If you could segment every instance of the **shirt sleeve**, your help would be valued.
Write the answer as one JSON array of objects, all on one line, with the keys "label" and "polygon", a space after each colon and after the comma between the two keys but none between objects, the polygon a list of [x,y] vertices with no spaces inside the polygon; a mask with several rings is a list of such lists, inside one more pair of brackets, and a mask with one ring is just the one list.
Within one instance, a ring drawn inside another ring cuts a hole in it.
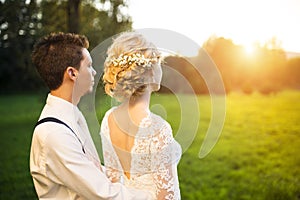
[{"label": "shirt sleeve", "polygon": [[43,142],[44,146],[43,152],[45,161],[45,175],[55,183],[63,185],[71,190],[75,191],[78,195],[87,199],[113,199],[117,200],[124,199],[134,200],[151,199],[147,192],[129,189],[118,183],[111,183],[102,171],[94,165],[94,163],[88,159],[82,150],[81,145],[77,139],[67,128],[57,125],[56,131],[42,130],[48,132]]}]

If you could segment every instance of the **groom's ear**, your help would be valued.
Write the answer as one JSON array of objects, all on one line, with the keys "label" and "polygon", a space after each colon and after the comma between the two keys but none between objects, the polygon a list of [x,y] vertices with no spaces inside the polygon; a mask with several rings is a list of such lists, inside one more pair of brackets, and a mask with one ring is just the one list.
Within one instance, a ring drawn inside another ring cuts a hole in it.
[{"label": "groom's ear", "polygon": [[77,78],[78,74],[78,70],[76,68],[72,67],[67,67],[66,71],[66,75],[72,80],[75,81]]}]

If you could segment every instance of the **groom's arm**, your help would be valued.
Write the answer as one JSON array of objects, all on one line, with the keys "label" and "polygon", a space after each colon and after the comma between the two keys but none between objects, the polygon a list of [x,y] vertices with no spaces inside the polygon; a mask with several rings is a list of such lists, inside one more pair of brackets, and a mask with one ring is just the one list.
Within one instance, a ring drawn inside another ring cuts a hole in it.
[{"label": "groom's arm", "polygon": [[[39,143],[43,144],[43,153],[40,155],[44,156],[37,161],[45,160],[44,173],[42,176],[46,176],[53,182],[66,187],[80,196],[86,199],[109,199],[122,200],[120,199],[137,200],[150,199],[150,195],[146,192],[128,189],[120,183],[111,183],[104,173],[99,170],[86,156],[81,149],[81,145],[72,133],[68,129],[60,127],[59,126],[55,132],[50,132],[46,129],[47,125],[42,125],[37,129],[43,129],[44,136],[36,139],[41,140]],[[42,174],[36,174],[32,172],[35,181]]]}]

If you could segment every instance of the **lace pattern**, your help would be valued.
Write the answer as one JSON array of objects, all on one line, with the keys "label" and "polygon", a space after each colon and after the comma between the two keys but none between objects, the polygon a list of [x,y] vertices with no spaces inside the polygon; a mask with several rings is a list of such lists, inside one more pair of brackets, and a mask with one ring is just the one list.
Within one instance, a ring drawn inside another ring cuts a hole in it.
[{"label": "lace pattern", "polygon": [[131,159],[130,178],[128,179],[125,175],[117,155],[111,142],[108,124],[108,117],[112,110],[111,108],[106,114],[102,122],[100,134],[101,134],[104,159],[107,175],[112,181],[122,182],[126,186],[149,191],[153,194],[153,199],[177,200],[180,199],[180,193],[177,172],[177,165],[181,156],[181,147],[174,139],[172,135],[172,130],[169,124],[159,116],[151,113],[145,118],[141,122],[135,137],[134,144],[131,150]]}]

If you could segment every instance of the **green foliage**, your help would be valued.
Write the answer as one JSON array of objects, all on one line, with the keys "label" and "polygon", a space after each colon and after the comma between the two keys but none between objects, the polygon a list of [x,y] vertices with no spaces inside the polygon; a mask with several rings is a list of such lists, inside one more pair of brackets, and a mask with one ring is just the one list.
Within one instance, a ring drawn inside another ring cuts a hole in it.
[{"label": "green foliage", "polygon": [[[90,41],[90,51],[106,39],[114,35],[123,31],[130,30],[132,25],[132,19],[127,13],[123,12],[127,6],[127,1],[123,0],[82,0],[72,1],[73,8],[79,6],[78,13],[74,12],[76,17],[70,18],[68,11],[70,0],[43,0],[39,1],[35,0],[22,0],[18,1],[10,0],[0,1],[0,80],[1,88],[0,93],[6,93],[43,88],[44,86],[31,62],[30,56],[33,44],[40,36],[55,32],[63,31],[64,32],[72,31],[68,25],[75,23],[79,33],[86,35]],[[209,62],[203,53],[205,49],[215,63],[222,76],[226,92],[237,91],[243,91],[250,94],[255,91],[259,91],[263,94],[268,94],[275,93],[283,89],[300,89],[300,71],[299,58],[288,59],[285,52],[281,48],[276,38],[273,38],[263,46],[258,45],[254,46],[255,50],[251,55],[246,55],[243,47],[235,44],[229,39],[213,36],[204,43],[197,56],[188,58],[178,57],[172,56],[168,58],[168,65],[177,70],[186,79],[193,89],[195,93],[200,94],[208,93],[207,86],[201,74],[195,72],[194,65],[200,69]],[[176,88],[176,92],[190,93],[190,90],[183,86],[179,80],[177,84],[173,83],[172,87]],[[163,86],[163,92],[170,92],[169,88]],[[212,79],[215,77],[204,77]]]},{"label": "green foliage", "polygon": [[[182,199],[191,200],[206,199],[237,200],[246,199],[269,200],[298,200],[300,193],[300,164],[299,149],[300,135],[299,92],[280,92],[276,95],[266,96],[254,92],[250,96],[232,92],[227,98],[226,119],[223,130],[218,142],[211,152],[202,160],[197,157],[211,118],[211,104],[209,96],[198,96],[201,116],[198,133],[192,144],[183,155],[178,167],[179,177]],[[15,96],[0,96],[0,110],[1,146],[0,153],[1,157],[0,168],[0,199],[37,199],[29,172],[29,160],[30,142],[34,125],[43,106],[46,96],[28,95],[19,95]],[[180,105],[174,95],[155,94],[151,101],[151,108],[158,103],[165,111],[165,118],[171,125],[175,135],[180,126],[181,118]],[[96,99],[96,107],[98,119],[101,120],[105,111],[111,106],[111,99],[106,96],[99,95]],[[164,113],[164,110],[154,109],[157,113]],[[98,140],[94,143],[99,147],[101,142]]]},{"label": "green foliage", "polygon": [[66,32],[68,31],[67,22],[66,2],[64,0],[63,2],[59,1],[44,1],[46,0],[42,1],[40,5],[41,17],[41,34],[39,35],[46,35],[52,32]]},{"label": "green foliage", "polygon": [[[112,3],[115,1],[111,1],[111,8],[108,10],[99,10],[95,8],[92,4],[87,3],[82,5],[81,11],[80,16],[81,14],[81,22],[80,33],[88,36],[90,43],[90,49],[92,49],[106,39],[114,35],[123,31],[130,30],[132,25],[131,18],[128,16],[124,15],[118,11],[118,7],[125,6],[122,1],[118,1],[119,3],[115,5]],[[121,17],[120,20],[117,16]]]},{"label": "green foliage", "polygon": [[37,74],[33,68],[32,68],[30,56],[33,44],[36,38],[38,30],[38,10],[36,1],[31,1],[28,3],[24,0],[19,1],[7,0],[0,4],[0,62],[1,66],[0,73],[0,78],[1,90],[11,91],[12,90],[21,90],[26,87],[29,90],[39,85],[41,81],[37,78]]},{"label": "green foliage", "polygon": [[[44,0],[40,1],[34,0],[23,0],[18,1],[10,0],[0,1],[0,80],[1,88],[0,93],[10,93],[40,89],[45,87],[32,64],[31,59],[31,54],[34,42],[41,36],[46,35],[52,32],[69,32],[67,8],[68,0],[62,0],[57,1],[51,0]],[[79,33],[84,34],[89,38],[90,44],[90,49],[92,49],[101,42],[109,37],[122,31],[131,29],[131,18],[125,14],[121,12],[121,8],[128,6],[122,1],[105,1],[110,4],[109,10],[100,10],[96,9],[96,1],[88,0],[81,0],[79,6]],[[77,21],[73,17],[71,20]]]},{"label": "green foliage", "polygon": [[[79,18],[78,33],[83,34],[87,36],[90,42],[90,49],[92,49],[104,40],[114,35],[123,31],[131,29],[131,18],[121,12],[119,8],[126,7],[125,1],[117,1],[111,0],[106,2],[109,3],[110,7],[109,9],[100,9],[96,7],[96,1],[85,0],[81,0],[79,9],[78,18]],[[68,1],[66,0],[55,1],[51,0],[43,0],[41,3],[41,11],[42,17],[41,21],[42,29],[42,35],[48,34],[52,32],[60,32],[58,31],[66,32],[70,31],[68,27],[68,14],[67,10],[68,6]],[[98,6],[101,5],[98,1]]]}]

